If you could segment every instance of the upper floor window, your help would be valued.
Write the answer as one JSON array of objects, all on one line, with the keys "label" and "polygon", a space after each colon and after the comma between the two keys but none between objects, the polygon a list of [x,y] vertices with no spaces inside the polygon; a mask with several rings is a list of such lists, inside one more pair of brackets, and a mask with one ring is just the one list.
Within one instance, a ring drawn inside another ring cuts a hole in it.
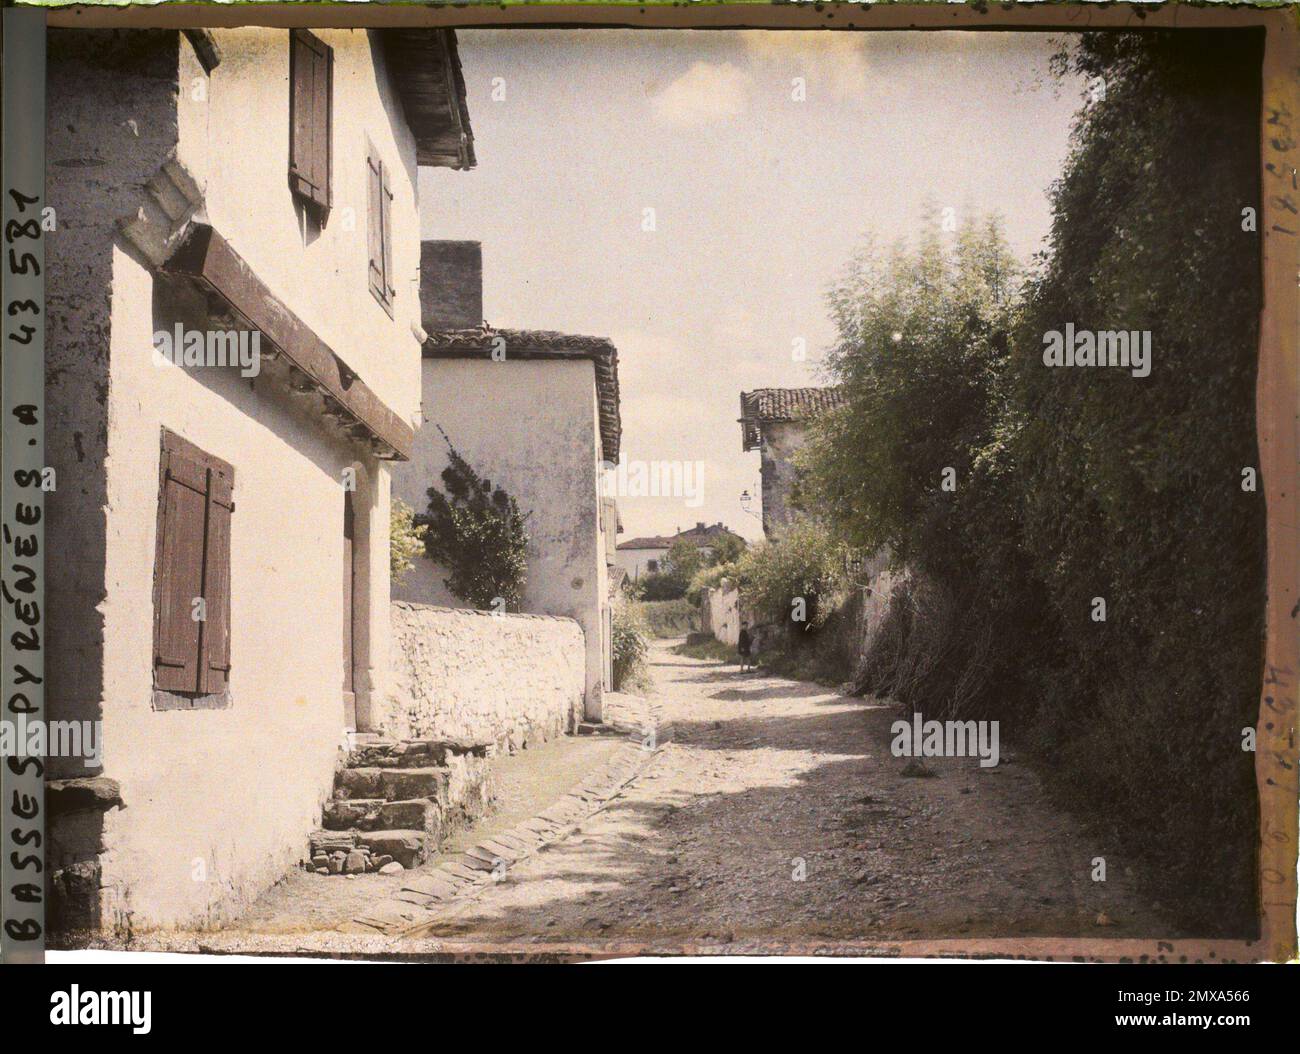
[{"label": "upper floor window", "polygon": [[314,213],[323,227],[332,203],[331,176],[332,129],[332,86],[333,50],[307,30],[292,30],[290,37],[290,128],[289,183],[291,191]]},{"label": "upper floor window", "polygon": [[367,212],[369,289],[391,317],[395,290],[392,260],[392,235],[390,171],[373,147],[369,145],[367,163]]}]

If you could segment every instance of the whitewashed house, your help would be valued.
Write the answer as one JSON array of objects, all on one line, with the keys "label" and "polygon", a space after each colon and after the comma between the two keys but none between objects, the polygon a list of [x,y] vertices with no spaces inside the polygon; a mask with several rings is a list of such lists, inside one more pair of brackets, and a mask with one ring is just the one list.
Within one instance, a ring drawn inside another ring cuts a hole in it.
[{"label": "whitewashed house", "polygon": [[48,447],[59,485],[49,504],[49,546],[66,561],[49,580],[50,717],[103,722],[103,768],[74,759],[51,759],[49,864],[56,924],[123,931],[218,922],[238,911],[296,862],[329,794],[344,730],[368,728],[371,701],[385,690],[389,620],[390,466],[411,456],[418,412],[421,357],[417,167],[470,168],[475,160],[454,35],[430,29],[296,31],[248,28],[205,31],[50,31],[48,67],[48,197],[59,227],[48,239]]},{"label": "whitewashed house", "polygon": [[616,562],[633,582],[646,575],[658,573],[667,570],[667,556],[673,543],[673,536],[636,536],[616,545]]},{"label": "whitewashed house", "polygon": [[616,564],[625,571],[629,579],[636,580],[648,574],[665,572],[671,569],[669,554],[675,544],[682,542],[696,546],[706,558],[712,555],[715,542],[725,537],[734,538],[743,544],[743,539],[720,523],[708,524],[701,521],[691,528],[677,531],[674,535],[637,537],[617,544]]},{"label": "whitewashed house", "polygon": [[[617,350],[607,339],[536,330],[493,329],[483,322],[481,245],[472,241],[425,241],[422,252],[421,279],[425,331],[421,385],[423,426],[416,436],[411,460],[394,469],[394,493],[419,513],[426,511],[430,487],[441,488],[449,440],[477,473],[512,495],[527,518],[527,574],[521,610],[526,613],[570,617],[582,626],[587,657],[584,714],[589,721],[601,721],[603,692],[611,685],[612,613],[609,579],[618,527],[616,503],[603,495],[603,463],[617,461],[621,434]],[[393,592],[399,600],[453,607],[467,606],[445,587],[446,571],[423,557]]]}]

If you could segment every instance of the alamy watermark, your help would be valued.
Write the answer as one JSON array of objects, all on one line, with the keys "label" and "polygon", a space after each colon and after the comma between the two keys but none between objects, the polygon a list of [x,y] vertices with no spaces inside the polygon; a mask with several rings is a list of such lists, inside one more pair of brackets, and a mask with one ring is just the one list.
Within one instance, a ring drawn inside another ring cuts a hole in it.
[{"label": "alamy watermark", "polygon": [[0,756],[8,758],[43,757],[80,758],[93,768],[102,768],[102,721],[47,721],[29,718],[20,712],[16,717],[0,719]]},{"label": "alamy watermark", "polygon": [[187,329],[180,323],[176,323],[172,331],[162,330],[153,333],[153,363],[160,367],[168,363],[188,368],[238,366],[242,377],[249,378],[258,376],[261,367],[260,330],[201,330]]},{"label": "alamy watermark", "polygon": [[664,497],[682,499],[687,508],[699,508],[704,502],[704,461],[630,460],[625,452],[621,452],[618,463],[604,462],[603,496],[613,498]]},{"label": "alamy watermark", "polygon": [[1149,376],[1151,369],[1151,331],[1113,331],[1076,330],[1074,323],[1067,323],[1063,330],[1050,330],[1043,334],[1044,349],[1042,360],[1046,367],[1082,367],[1107,366],[1131,369],[1132,376],[1142,378]]},{"label": "alamy watermark", "polygon": [[891,753],[896,757],[978,757],[982,768],[996,767],[1000,758],[998,721],[924,720],[920,713],[914,713],[910,721],[903,719],[896,720],[890,727],[895,739],[891,740]]}]

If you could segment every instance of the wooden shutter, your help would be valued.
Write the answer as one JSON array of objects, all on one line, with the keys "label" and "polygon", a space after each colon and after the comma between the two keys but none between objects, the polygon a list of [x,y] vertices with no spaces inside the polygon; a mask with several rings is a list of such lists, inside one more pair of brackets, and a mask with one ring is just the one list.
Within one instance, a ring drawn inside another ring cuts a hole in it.
[{"label": "wooden shutter", "polygon": [[383,277],[386,303],[391,304],[395,295],[395,290],[392,260],[392,230],[391,205],[393,196],[389,179],[390,173],[388,167],[380,163],[381,182],[381,208],[380,213]]},{"label": "wooden shutter", "polygon": [[155,688],[175,692],[198,691],[200,623],[193,618],[194,599],[202,596],[203,552],[207,496],[206,472],[203,466],[178,450],[163,449],[155,574]]},{"label": "wooden shutter", "polygon": [[[230,667],[230,518],[233,511],[233,468],[172,433],[164,431],[161,459],[154,588],[154,687],[164,692],[182,694],[217,694],[225,691]],[[195,619],[197,600],[202,598],[204,619]]]},{"label": "wooden shutter", "polygon": [[367,163],[367,227],[368,249],[368,279],[370,290],[382,303],[386,298],[386,279],[384,271],[383,232],[384,199],[382,164],[373,149],[368,152]]},{"label": "wooden shutter", "polygon": [[290,148],[289,181],[291,190],[313,206],[324,219],[332,203],[331,172],[332,137],[332,49],[306,30],[293,30],[290,37]]},{"label": "wooden shutter", "polygon": [[206,620],[201,627],[200,682],[198,690],[202,693],[218,693],[227,690],[230,667],[230,552],[233,481],[228,469],[211,463],[207,470],[206,512],[207,516],[204,552],[203,594],[206,605]]}]

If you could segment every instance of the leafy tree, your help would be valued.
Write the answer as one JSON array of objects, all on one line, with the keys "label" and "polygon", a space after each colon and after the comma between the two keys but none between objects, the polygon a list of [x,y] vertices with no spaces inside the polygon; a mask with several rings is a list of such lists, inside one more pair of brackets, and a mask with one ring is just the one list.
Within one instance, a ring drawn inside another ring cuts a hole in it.
[{"label": "leafy tree", "polygon": [[996,426],[1004,395],[999,379],[1008,358],[1008,336],[1013,324],[1018,271],[995,217],[988,217],[962,227],[951,249],[930,232],[915,249],[900,244],[883,253],[870,241],[857,253],[828,296],[839,337],[827,364],[845,396],[844,406],[820,417],[803,459],[805,504],[818,508],[847,540],[868,551],[887,547],[904,563],[922,562],[938,574],[958,570],[965,563],[953,505],[965,501],[983,453],[996,442]]},{"label": "leafy tree", "polygon": [[732,563],[739,558],[746,548],[746,544],[743,539],[738,536],[730,534],[719,535],[709,546],[710,551],[706,563],[710,567]]},{"label": "leafy tree", "polygon": [[427,555],[450,573],[444,582],[452,594],[482,610],[503,605],[506,610],[518,610],[526,577],[526,518],[515,501],[504,489],[479,476],[442,433],[449,449],[449,462],[441,474],[445,494],[435,487],[428,488],[429,506],[421,521],[427,528],[424,540]]},{"label": "leafy tree", "polygon": [[965,614],[915,638],[943,660],[913,660],[926,676],[900,680],[868,662],[861,690],[892,690],[903,702],[931,714],[998,710],[1005,713],[1022,695],[1017,639],[1037,632],[1032,615],[1033,589],[1018,542],[1019,492],[1011,445],[1017,421],[1009,412],[1011,335],[1017,324],[1020,271],[993,216],[973,218],[945,245],[932,223],[915,248],[899,243],[886,252],[870,241],[853,257],[828,297],[839,335],[828,364],[845,397],[843,405],[819,418],[800,457],[804,499],[849,547],[860,552],[888,551],[896,563],[933,582],[947,600],[935,610],[954,608]]},{"label": "leafy tree", "polygon": [[[1258,237],[1242,223],[1242,206],[1257,202],[1259,37],[1252,33],[1083,33],[1056,64],[1094,85],[1072,131],[1072,150],[1052,194],[1053,224],[1048,247],[1022,285],[992,220],[976,220],[947,251],[932,234],[914,250],[864,248],[830,296],[840,338],[829,363],[848,404],[822,419],[805,453],[806,489],[839,536],[870,551],[886,545],[911,572],[886,621],[898,629],[892,663],[866,662],[863,675],[929,713],[970,708],[1005,721],[1004,735],[1038,743],[1063,801],[1081,809],[1135,860],[1185,925],[1204,933],[1248,935],[1254,925],[1258,820],[1252,754],[1241,749],[1241,730],[1256,723],[1264,601],[1265,536],[1262,494],[1242,489],[1242,469],[1259,465],[1253,417],[1259,304]],[[1043,362],[1045,335],[1072,323],[1080,330],[1150,333],[1153,363],[1146,378],[1116,367],[1052,368]],[[1106,621],[1094,621],[1094,596],[1107,600]]]}]

